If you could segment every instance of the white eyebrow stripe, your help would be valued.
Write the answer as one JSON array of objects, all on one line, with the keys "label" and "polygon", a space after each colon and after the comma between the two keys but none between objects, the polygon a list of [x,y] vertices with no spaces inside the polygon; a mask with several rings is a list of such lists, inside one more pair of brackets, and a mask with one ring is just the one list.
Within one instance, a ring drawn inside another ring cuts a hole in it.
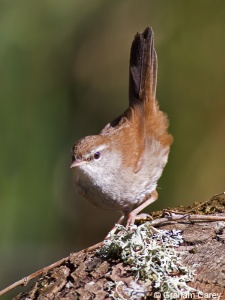
[{"label": "white eyebrow stripe", "polygon": [[101,145],[97,147],[92,150],[92,153],[96,153],[97,151],[101,151],[109,147],[105,144],[104,144],[102,145]]}]

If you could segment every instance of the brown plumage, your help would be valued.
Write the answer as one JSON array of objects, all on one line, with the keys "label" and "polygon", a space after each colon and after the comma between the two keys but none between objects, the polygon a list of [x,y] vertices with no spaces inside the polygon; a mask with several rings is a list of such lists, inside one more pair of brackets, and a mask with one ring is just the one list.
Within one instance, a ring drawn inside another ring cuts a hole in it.
[{"label": "brown plumage", "polygon": [[136,214],[148,205],[157,199],[156,185],[159,178],[167,161],[170,146],[172,142],[172,136],[167,133],[168,121],[166,115],[160,111],[156,98],[157,72],[157,56],[154,47],[154,37],[152,29],[148,27],[143,33],[137,33],[131,47],[129,81],[129,108],[119,117],[107,125],[98,135],[85,137],[76,143],[73,148],[73,161],[72,166],[74,177],[74,181],[78,191],[82,193],[87,200],[97,206],[108,209],[120,210],[124,216],[129,215],[127,225],[131,225],[134,221]]}]

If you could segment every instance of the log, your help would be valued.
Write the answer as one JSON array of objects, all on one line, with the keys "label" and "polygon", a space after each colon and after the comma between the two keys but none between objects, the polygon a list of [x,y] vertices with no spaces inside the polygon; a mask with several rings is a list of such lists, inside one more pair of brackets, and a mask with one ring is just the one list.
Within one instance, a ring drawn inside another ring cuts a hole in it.
[{"label": "log", "polygon": [[[49,299],[157,299],[225,299],[225,194],[214,195],[210,200],[185,207],[181,206],[175,209],[168,209],[152,213],[150,218],[137,220],[137,226],[135,230],[145,230],[142,228],[150,228],[152,236],[145,239],[150,243],[162,233],[163,238],[160,247],[179,256],[175,259],[173,268],[171,267],[172,257],[168,263],[173,271],[164,269],[166,274],[160,274],[161,278],[167,278],[160,281],[158,271],[154,275],[150,269],[144,273],[143,269],[136,270],[130,262],[134,255],[121,260],[121,247],[108,251],[114,241],[109,240],[108,247],[102,245],[96,250],[89,251],[89,249],[83,250],[77,253],[73,253],[52,267],[43,269],[39,278],[37,278],[32,287],[15,297],[14,300],[29,299]],[[183,278],[187,278],[187,281],[180,282],[177,289],[172,285],[166,289],[166,284],[171,280],[177,282]],[[165,257],[156,261],[156,268],[160,269],[165,263]],[[177,235],[178,243],[173,247],[167,245],[168,239],[176,239]],[[159,257],[158,252],[151,250],[150,261],[153,257]],[[124,229],[118,228],[117,236],[111,238],[124,239],[119,236]],[[136,248],[137,253],[141,250]]]}]

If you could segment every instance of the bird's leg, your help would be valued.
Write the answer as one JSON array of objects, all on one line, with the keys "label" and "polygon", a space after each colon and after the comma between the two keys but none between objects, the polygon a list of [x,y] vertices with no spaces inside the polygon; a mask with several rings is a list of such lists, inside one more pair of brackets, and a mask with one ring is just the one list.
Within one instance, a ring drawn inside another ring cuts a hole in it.
[{"label": "bird's leg", "polygon": [[104,241],[110,238],[110,235],[114,234],[116,232],[117,228],[116,224],[117,226],[117,224],[121,224],[125,216],[125,214],[122,214],[122,215],[114,226],[109,232],[105,238],[104,239],[104,240],[96,244],[85,249],[85,252],[89,252],[95,250],[104,245]]},{"label": "bird's leg", "polygon": [[[143,209],[157,200],[158,196],[158,194],[156,190],[154,190],[148,198],[140,205],[129,213],[126,225],[126,229],[127,229],[134,224],[134,222],[139,212],[143,210]],[[89,252],[95,250],[100,247],[104,245],[104,241],[110,238],[110,235],[115,233],[117,229],[117,228],[116,224],[121,224],[124,218],[127,214],[126,212],[123,212],[122,216],[121,216],[113,228],[112,228],[104,239],[103,241],[85,249],[85,252]],[[140,216],[141,218],[141,213],[138,217]]]},{"label": "bird's leg", "polygon": [[[151,204],[158,199],[158,194],[156,190],[154,190],[151,194],[149,198],[136,208],[129,213],[127,222],[126,227],[126,229],[133,225],[137,215],[141,211],[146,207]],[[139,216],[141,216],[140,214]]]},{"label": "bird's leg", "polygon": [[110,235],[114,234],[116,232],[117,228],[116,224],[117,226],[117,224],[121,224],[125,216],[125,215],[123,212],[122,215],[119,219],[115,224],[113,228],[112,228],[104,239],[104,240],[109,239]]}]

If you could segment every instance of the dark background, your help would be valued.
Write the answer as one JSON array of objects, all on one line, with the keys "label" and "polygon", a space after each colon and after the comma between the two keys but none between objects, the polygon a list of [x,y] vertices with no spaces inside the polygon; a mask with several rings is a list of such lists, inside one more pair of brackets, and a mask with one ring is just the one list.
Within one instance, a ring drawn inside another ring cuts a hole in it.
[{"label": "dark background", "polygon": [[[120,214],[96,209],[84,201],[73,191],[70,166],[71,158],[70,150],[74,142],[83,136],[98,133],[106,124],[125,110],[128,103],[128,67],[130,46],[135,33],[143,30],[147,26],[152,26],[155,33],[155,46],[158,54],[159,66],[157,95],[161,109],[168,113],[170,121],[170,130],[175,140],[171,150],[169,162],[159,183],[159,200],[145,211],[188,204],[209,199],[213,194],[225,191],[225,82],[225,2],[221,0],[198,0],[110,1],[102,0],[82,1],[63,0],[15,1],[1,0],[0,5],[0,243],[0,289],[29,274],[57,260],[103,239]],[[1,299],[11,299],[10,294]],[[11,294],[18,293],[18,289]]]}]

